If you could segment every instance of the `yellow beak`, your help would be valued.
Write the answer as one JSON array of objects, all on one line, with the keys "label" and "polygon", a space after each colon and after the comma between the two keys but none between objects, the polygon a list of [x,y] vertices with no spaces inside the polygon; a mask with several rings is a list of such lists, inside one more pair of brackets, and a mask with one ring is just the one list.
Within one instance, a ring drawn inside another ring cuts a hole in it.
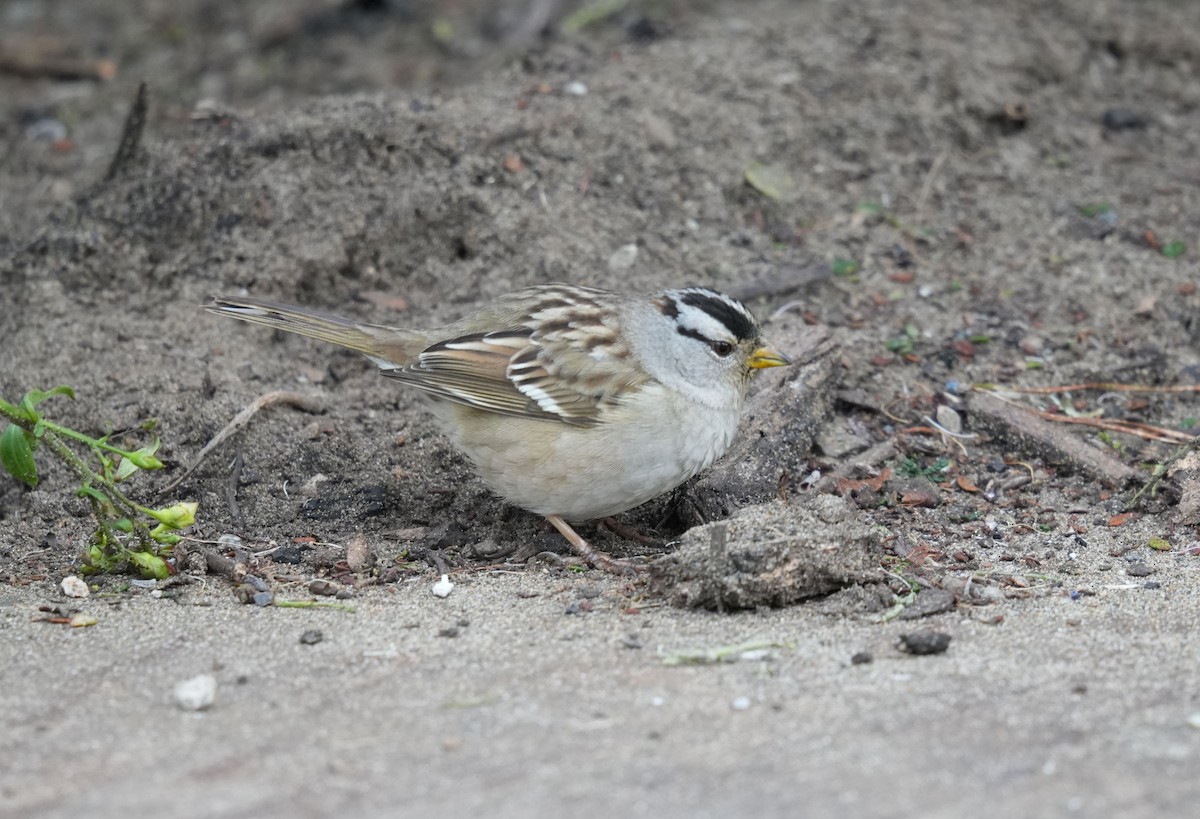
[{"label": "yellow beak", "polygon": [[753,352],[748,361],[749,367],[753,369],[758,369],[789,365],[793,362],[786,355],[776,352],[765,347],[760,347]]}]

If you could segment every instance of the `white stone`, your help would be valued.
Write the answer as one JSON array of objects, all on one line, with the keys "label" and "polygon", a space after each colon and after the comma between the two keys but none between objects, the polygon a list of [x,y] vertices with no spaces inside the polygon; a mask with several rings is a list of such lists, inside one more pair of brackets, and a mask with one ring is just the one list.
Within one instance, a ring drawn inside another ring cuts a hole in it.
[{"label": "white stone", "polygon": [[86,582],[77,576],[72,575],[64,578],[61,582],[61,587],[63,592],[67,597],[76,598],[85,598],[89,596],[90,590]]},{"label": "white stone", "polygon": [[217,684],[216,680],[211,674],[202,674],[176,684],[174,693],[177,704],[183,709],[189,711],[201,711],[211,706],[215,700]]},{"label": "white stone", "polygon": [[633,266],[637,258],[639,252],[638,245],[631,243],[620,247],[608,258],[608,266],[610,270],[616,271],[627,270]]},{"label": "white stone", "polygon": [[432,591],[435,597],[444,598],[449,597],[455,586],[453,582],[449,580],[448,575],[443,574],[438,581],[433,584]]}]

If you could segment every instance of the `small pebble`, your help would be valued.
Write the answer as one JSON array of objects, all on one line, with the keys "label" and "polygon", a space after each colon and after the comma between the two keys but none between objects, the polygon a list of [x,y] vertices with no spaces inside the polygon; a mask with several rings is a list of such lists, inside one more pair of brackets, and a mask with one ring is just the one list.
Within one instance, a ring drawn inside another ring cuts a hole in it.
[{"label": "small pebble", "polygon": [[218,545],[229,548],[237,548],[241,547],[243,542],[241,538],[234,534],[223,534],[218,537],[217,541]]},{"label": "small pebble", "polygon": [[182,710],[193,711],[198,711],[206,709],[212,705],[215,699],[217,683],[214,677],[208,674],[202,674],[179,683],[175,686],[174,695],[177,703]]},{"label": "small pebble", "polygon": [[945,405],[938,405],[936,412],[936,419],[939,424],[950,432],[959,435],[962,431],[962,422],[961,417],[957,411],[950,407]]},{"label": "small pebble", "polygon": [[303,632],[299,639],[300,644],[305,645],[314,645],[321,642],[323,639],[323,633],[319,630],[311,629]]},{"label": "small pebble", "polygon": [[338,594],[341,589],[337,583],[322,579],[317,579],[310,582],[308,586],[308,593],[319,596],[333,596]]},{"label": "small pebble", "polygon": [[266,607],[273,604],[273,593],[269,591],[262,591],[254,593],[253,600],[254,605],[261,607]]},{"label": "small pebble", "polygon": [[63,592],[67,597],[76,598],[85,598],[89,596],[90,590],[86,582],[77,576],[72,575],[64,578],[61,582],[61,587]]},{"label": "small pebble", "polygon": [[851,660],[852,665],[863,665],[872,663],[874,658],[872,653],[867,651],[860,651],[852,655]]},{"label": "small pebble", "polygon": [[1126,570],[1128,576],[1135,577],[1145,577],[1153,573],[1153,569],[1145,563],[1137,562],[1128,566]]},{"label": "small pebble", "polygon": [[1140,113],[1131,109],[1121,108],[1111,108],[1103,112],[1102,123],[1105,128],[1114,131],[1140,129],[1146,127],[1148,123],[1147,118]]},{"label": "small pebble", "polygon": [[1150,590],[1154,590],[1161,589],[1161,583],[1157,581],[1148,581],[1144,583],[1144,588]]},{"label": "small pebble", "polygon": [[750,709],[751,701],[749,697],[745,696],[740,696],[733,700],[731,704],[732,709],[736,711],[742,711]]},{"label": "small pebble", "polygon": [[951,636],[945,633],[928,630],[907,634],[901,636],[900,647],[908,653],[919,656],[940,654],[947,650],[951,641]]},{"label": "small pebble", "polygon": [[1191,714],[1188,718],[1188,722],[1190,726],[1196,729],[1200,730],[1200,711]]},{"label": "small pebble", "polygon": [[563,86],[563,90],[566,94],[574,96],[586,96],[588,92],[588,88],[587,85],[579,81],[572,81],[567,83]]},{"label": "small pebble", "polygon": [[434,596],[441,598],[447,598],[451,593],[455,587],[454,582],[450,581],[448,575],[444,574],[434,583],[431,590]]},{"label": "small pebble", "polygon": [[65,139],[69,136],[69,131],[66,125],[60,121],[49,117],[45,117],[36,120],[26,127],[26,135],[28,139],[53,143]]}]

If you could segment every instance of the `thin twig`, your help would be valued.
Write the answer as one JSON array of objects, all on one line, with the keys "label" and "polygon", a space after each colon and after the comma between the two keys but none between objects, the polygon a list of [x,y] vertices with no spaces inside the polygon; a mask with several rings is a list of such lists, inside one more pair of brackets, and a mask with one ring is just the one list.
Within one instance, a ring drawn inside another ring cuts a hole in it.
[{"label": "thin twig", "polygon": [[1093,390],[1100,390],[1116,392],[1182,393],[1200,393],[1200,385],[1180,385],[1158,386],[1136,385],[1107,382],[1093,382],[1065,385],[1041,387],[1027,387],[981,383],[972,385],[972,388],[992,393],[1007,392],[1026,394],[1049,394]]},{"label": "thin twig", "polygon": [[1182,446],[1169,458],[1160,465],[1155,474],[1148,480],[1143,485],[1130,499],[1123,507],[1123,511],[1129,511],[1136,507],[1143,496],[1149,493],[1153,496],[1157,491],[1164,478],[1168,476],[1170,469],[1186,455],[1196,450],[1200,445],[1200,437],[1196,437],[1183,446]]},{"label": "thin twig", "polygon": [[933,162],[924,180],[917,200],[915,212],[915,221],[919,226],[922,221],[924,210],[934,182],[942,167],[950,155],[950,150],[944,150]]},{"label": "thin twig", "polygon": [[139,85],[124,125],[119,145],[105,176],[106,181],[117,177],[134,161],[139,148],[148,110],[148,84],[143,81]]},{"label": "thin twig", "polygon": [[324,404],[319,400],[296,393],[283,391],[277,391],[262,395],[241,411],[201,449],[192,465],[182,474],[158,491],[157,495],[161,496],[172,491],[195,472],[211,452],[244,426],[261,410],[280,404],[290,405],[309,413],[319,413],[324,411]]},{"label": "thin twig", "polygon": [[244,461],[240,451],[235,454],[226,488],[226,496],[231,515],[231,520],[234,531],[240,532],[245,531],[237,499],[237,489],[243,469]]},{"label": "thin twig", "polygon": [[86,80],[104,82],[114,79],[117,72],[117,65],[114,61],[106,59],[92,60],[82,60],[65,57],[47,57],[36,55],[26,55],[15,53],[0,54],[0,72],[27,78],[48,78],[58,80]]}]

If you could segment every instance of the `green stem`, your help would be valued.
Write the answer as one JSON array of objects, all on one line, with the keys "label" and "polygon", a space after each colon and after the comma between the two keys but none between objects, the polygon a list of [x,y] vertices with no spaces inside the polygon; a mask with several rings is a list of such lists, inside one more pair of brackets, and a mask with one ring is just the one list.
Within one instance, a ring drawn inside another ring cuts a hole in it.
[{"label": "green stem", "polygon": [[92,437],[43,418],[39,420],[43,428],[53,431],[63,436],[71,438],[94,448],[101,449],[128,458],[132,453],[113,446],[104,441]]},{"label": "green stem", "polygon": [[[140,543],[148,550],[153,550],[149,527],[138,518],[139,507],[116,488],[107,483],[80,459],[58,436],[54,430],[46,429],[42,439],[50,449],[76,473],[86,486],[91,486],[104,495],[115,510],[131,520]],[[26,427],[28,422],[15,421],[18,425]]]},{"label": "green stem", "polygon": [[[38,422],[44,427],[41,439],[83,482],[85,486],[93,487],[105,497],[115,511],[131,520],[135,532],[142,547],[152,553],[156,552],[149,528],[138,516],[140,507],[96,473],[63,442],[59,434],[79,441],[93,447],[100,447],[124,456],[129,455],[121,450],[102,443],[83,434],[41,418],[32,421],[6,401],[0,401],[0,415],[33,435]],[[93,512],[111,542],[111,528],[107,526],[100,509],[93,502]]]}]

